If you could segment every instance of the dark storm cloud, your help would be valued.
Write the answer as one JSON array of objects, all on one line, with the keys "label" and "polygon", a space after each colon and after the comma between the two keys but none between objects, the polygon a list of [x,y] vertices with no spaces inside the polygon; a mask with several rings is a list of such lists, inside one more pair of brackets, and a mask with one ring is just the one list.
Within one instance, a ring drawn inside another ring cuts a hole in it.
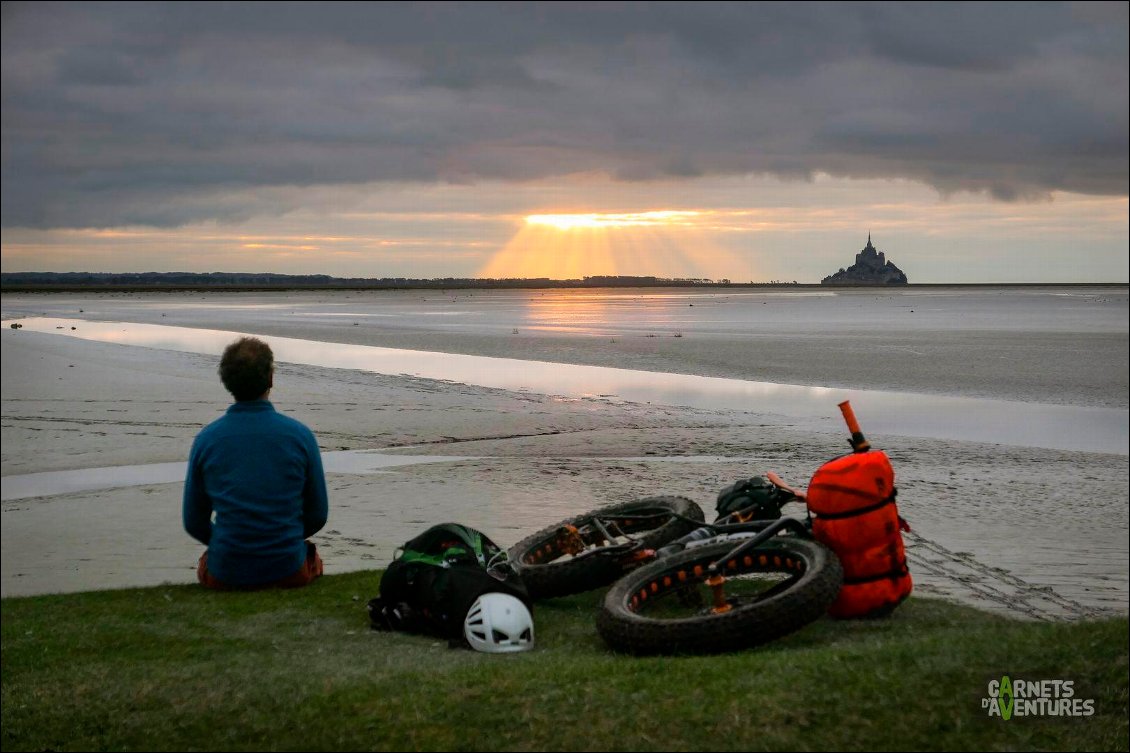
[{"label": "dark storm cloud", "polygon": [[942,191],[984,190],[1004,199],[1041,196],[1053,190],[1122,195],[1127,193],[1127,4],[720,4],[692,3],[430,4],[3,4],[3,225],[69,227],[139,224],[172,225],[203,219],[234,219],[293,208],[301,191],[277,191],[274,203],[262,200],[262,189],[404,181],[528,180],[582,171],[602,171],[626,181],[756,172],[803,178],[819,171],[851,177],[901,177],[927,182]]}]

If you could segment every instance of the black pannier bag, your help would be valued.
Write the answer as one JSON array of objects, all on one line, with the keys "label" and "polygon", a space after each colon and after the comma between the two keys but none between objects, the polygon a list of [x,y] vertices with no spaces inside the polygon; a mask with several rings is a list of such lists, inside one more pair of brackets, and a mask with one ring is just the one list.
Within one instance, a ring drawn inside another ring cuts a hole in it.
[{"label": "black pannier bag", "polygon": [[509,563],[506,552],[483,533],[462,524],[447,523],[434,526],[402,546],[382,577],[379,596],[367,603],[372,627],[378,630],[393,630],[432,635],[447,639],[452,646],[465,645],[464,621],[469,611],[479,597],[489,592],[505,593],[518,598],[532,614],[531,602],[520,577]]}]

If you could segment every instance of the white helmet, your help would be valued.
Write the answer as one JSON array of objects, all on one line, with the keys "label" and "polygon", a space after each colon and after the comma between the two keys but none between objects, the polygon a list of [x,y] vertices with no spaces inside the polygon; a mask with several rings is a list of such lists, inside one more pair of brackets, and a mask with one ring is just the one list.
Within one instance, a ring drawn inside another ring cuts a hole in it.
[{"label": "white helmet", "polygon": [[489,653],[504,653],[531,650],[534,646],[534,627],[531,613],[524,603],[513,595],[498,592],[488,592],[479,596],[472,605],[464,619],[464,635],[473,650]]}]

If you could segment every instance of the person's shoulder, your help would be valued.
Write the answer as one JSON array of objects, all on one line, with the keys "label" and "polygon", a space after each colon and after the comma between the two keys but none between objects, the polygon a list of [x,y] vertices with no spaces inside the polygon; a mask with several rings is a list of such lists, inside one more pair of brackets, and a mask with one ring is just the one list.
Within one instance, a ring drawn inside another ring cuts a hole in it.
[{"label": "person's shoulder", "polygon": [[203,427],[197,434],[193,441],[193,452],[204,451],[219,442],[225,432],[225,428],[227,415],[225,414],[218,417]]},{"label": "person's shoulder", "polygon": [[285,427],[289,430],[299,434],[313,436],[313,432],[303,423],[297,419],[276,410],[274,414],[276,422]]},{"label": "person's shoulder", "polygon": [[202,428],[198,433],[197,440],[204,439],[221,431],[227,422],[227,414],[223,414],[213,420]]},{"label": "person's shoulder", "polygon": [[317,440],[312,430],[299,420],[281,413],[276,412],[276,419],[284,432],[288,435],[298,440],[307,450],[307,452],[318,453],[318,445]]}]

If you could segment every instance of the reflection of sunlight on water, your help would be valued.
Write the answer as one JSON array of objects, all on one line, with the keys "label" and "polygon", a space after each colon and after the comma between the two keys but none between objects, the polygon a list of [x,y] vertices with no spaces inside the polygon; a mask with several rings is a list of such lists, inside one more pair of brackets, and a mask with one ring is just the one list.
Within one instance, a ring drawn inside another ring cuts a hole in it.
[{"label": "reflection of sunlight on water", "polygon": [[680,310],[669,305],[672,299],[718,297],[709,295],[686,295],[648,294],[633,295],[592,293],[579,290],[568,290],[529,299],[526,305],[527,326],[532,330],[594,336],[606,336],[646,330],[658,330],[668,334],[677,325],[689,323],[706,324],[702,319],[675,314]]},{"label": "reflection of sunlight on water", "polygon": [[565,292],[530,299],[527,304],[526,317],[530,328],[535,330],[565,332],[587,335],[607,335],[612,331],[606,324],[613,319],[612,309],[614,305],[611,298],[600,298]]},{"label": "reflection of sunlight on water", "polygon": [[837,291],[807,290],[790,291],[770,290],[751,292],[734,291],[718,292],[653,292],[613,293],[591,292],[589,290],[571,289],[563,292],[578,295],[585,295],[595,299],[601,298],[606,299],[712,299],[723,300],[731,298],[756,297],[756,298],[773,297],[835,297],[841,293]]},{"label": "reflection of sunlight on water", "polygon": [[771,298],[789,298],[834,297],[837,293],[823,291],[711,292],[659,291],[650,289],[633,292],[606,292],[588,289],[567,289],[545,291],[525,299],[523,329],[537,332],[597,337],[611,337],[641,335],[661,337],[680,335],[714,325],[728,330],[739,320],[732,316],[710,316],[711,311],[732,311],[749,300]]},{"label": "reflection of sunlight on water", "polygon": [[[1127,410],[1036,404],[894,392],[837,389],[667,373],[333,343],[261,335],[271,345],[278,361],[322,367],[362,370],[386,374],[402,374],[509,390],[568,396],[614,396],[622,400],[716,410],[740,410],[780,416],[833,418],[837,402],[850,398],[872,432],[1124,454],[1128,453]],[[37,318],[20,320],[27,330],[120,344],[215,355],[242,333],[131,323]],[[8,330],[9,321],[4,321],[4,336],[19,336]]]}]

